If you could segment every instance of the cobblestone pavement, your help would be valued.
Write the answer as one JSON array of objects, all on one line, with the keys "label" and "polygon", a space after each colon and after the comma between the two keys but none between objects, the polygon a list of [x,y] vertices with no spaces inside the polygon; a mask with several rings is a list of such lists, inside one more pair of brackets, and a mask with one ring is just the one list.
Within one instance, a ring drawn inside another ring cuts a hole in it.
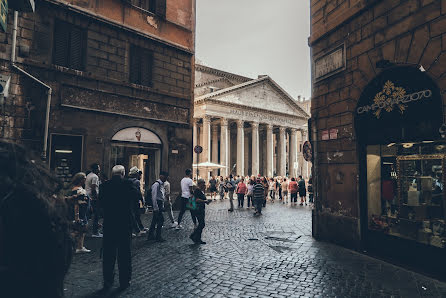
[{"label": "cobblestone pavement", "polygon": [[[133,238],[133,275],[131,287],[123,292],[113,291],[115,297],[332,297],[446,297],[446,284],[334,245],[315,241],[311,236],[311,211],[309,207],[293,206],[286,206],[277,202],[273,204],[269,202],[262,217],[254,217],[251,209],[238,209],[231,213],[227,211],[228,200],[223,202],[217,201],[208,206],[206,213],[206,227],[203,234],[203,238],[207,245],[193,245],[188,237],[192,231],[193,226],[188,212],[185,216],[185,230],[163,229],[163,235],[167,241],[163,243],[146,242],[146,237]],[[93,253],[75,256],[65,283],[66,297],[95,297],[102,284],[101,260],[99,259],[100,239],[87,238],[86,245]],[[151,215],[143,215],[146,223],[150,220]],[[118,287],[118,279],[115,275],[115,283]]]}]

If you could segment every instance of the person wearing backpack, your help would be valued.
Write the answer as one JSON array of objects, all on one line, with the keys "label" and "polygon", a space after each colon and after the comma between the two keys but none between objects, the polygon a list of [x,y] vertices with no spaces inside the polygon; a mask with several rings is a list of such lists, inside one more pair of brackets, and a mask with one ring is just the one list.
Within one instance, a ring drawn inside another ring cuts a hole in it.
[{"label": "person wearing backpack", "polygon": [[244,204],[244,198],[247,193],[247,187],[244,181],[244,179],[241,179],[239,183],[238,182],[236,190],[238,201],[238,208],[243,208]]},{"label": "person wearing backpack", "polygon": [[300,206],[304,206],[303,205],[305,201],[305,205],[307,205],[306,200],[306,190],[305,181],[301,175],[299,177],[298,185],[298,189],[300,200],[301,198]]},{"label": "person wearing backpack", "polygon": [[[158,242],[162,242],[166,241],[161,237],[161,231],[164,220],[163,214],[164,208],[165,192],[164,183],[168,177],[168,173],[161,170],[159,178],[156,182],[154,182],[151,188],[151,198],[153,206],[153,215],[151,225],[148,234],[148,240],[154,240]],[[156,235],[154,234],[156,229]]]}]

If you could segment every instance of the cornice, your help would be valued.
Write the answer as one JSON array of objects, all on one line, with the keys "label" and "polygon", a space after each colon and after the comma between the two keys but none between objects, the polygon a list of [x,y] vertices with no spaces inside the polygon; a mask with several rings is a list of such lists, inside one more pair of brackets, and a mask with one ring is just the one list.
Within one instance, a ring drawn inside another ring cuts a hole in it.
[{"label": "cornice", "polygon": [[201,71],[207,73],[216,75],[224,77],[233,79],[237,81],[244,82],[252,80],[251,78],[246,77],[227,72],[199,64],[195,64],[195,70],[197,71]]},{"label": "cornice", "polygon": [[263,109],[255,107],[249,107],[242,105],[232,103],[224,102],[218,100],[212,99],[207,99],[207,100],[199,102],[199,103],[195,102],[195,107],[199,106],[204,105],[208,103],[221,105],[224,106],[231,107],[239,109],[244,109],[244,110],[248,109],[254,111],[265,113],[267,113],[278,116],[295,118],[307,121],[310,117],[295,115],[288,114],[275,111]]},{"label": "cornice", "polygon": [[211,80],[205,82],[199,83],[195,85],[195,88],[201,87],[218,82],[222,81],[226,81],[232,84],[233,85],[235,84],[227,78],[226,77],[222,77],[220,78],[219,78]]}]

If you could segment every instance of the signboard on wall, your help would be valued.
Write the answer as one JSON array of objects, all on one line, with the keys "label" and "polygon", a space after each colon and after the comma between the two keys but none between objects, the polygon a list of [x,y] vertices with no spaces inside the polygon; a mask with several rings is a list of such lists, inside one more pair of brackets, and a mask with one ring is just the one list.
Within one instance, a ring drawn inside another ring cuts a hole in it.
[{"label": "signboard on wall", "polygon": [[342,44],[331,51],[315,59],[314,64],[314,78],[316,82],[322,80],[331,76],[345,69],[346,65],[345,45]]}]

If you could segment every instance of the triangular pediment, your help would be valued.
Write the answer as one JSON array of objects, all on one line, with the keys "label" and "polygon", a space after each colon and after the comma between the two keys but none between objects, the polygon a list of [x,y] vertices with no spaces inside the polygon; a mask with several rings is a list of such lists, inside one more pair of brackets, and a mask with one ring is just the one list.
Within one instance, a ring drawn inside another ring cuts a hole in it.
[{"label": "triangular pediment", "polygon": [[273,112],[308,118],[308,114],[285,92],[273,81],[269,77],[256,80],[250,82],[229,88],[197,98],[198,101],[202,100],[211,99],[215,102],[220,102],[223,104],[234,104],[240,106],[245,106],[248,108],[255,108]]}]

